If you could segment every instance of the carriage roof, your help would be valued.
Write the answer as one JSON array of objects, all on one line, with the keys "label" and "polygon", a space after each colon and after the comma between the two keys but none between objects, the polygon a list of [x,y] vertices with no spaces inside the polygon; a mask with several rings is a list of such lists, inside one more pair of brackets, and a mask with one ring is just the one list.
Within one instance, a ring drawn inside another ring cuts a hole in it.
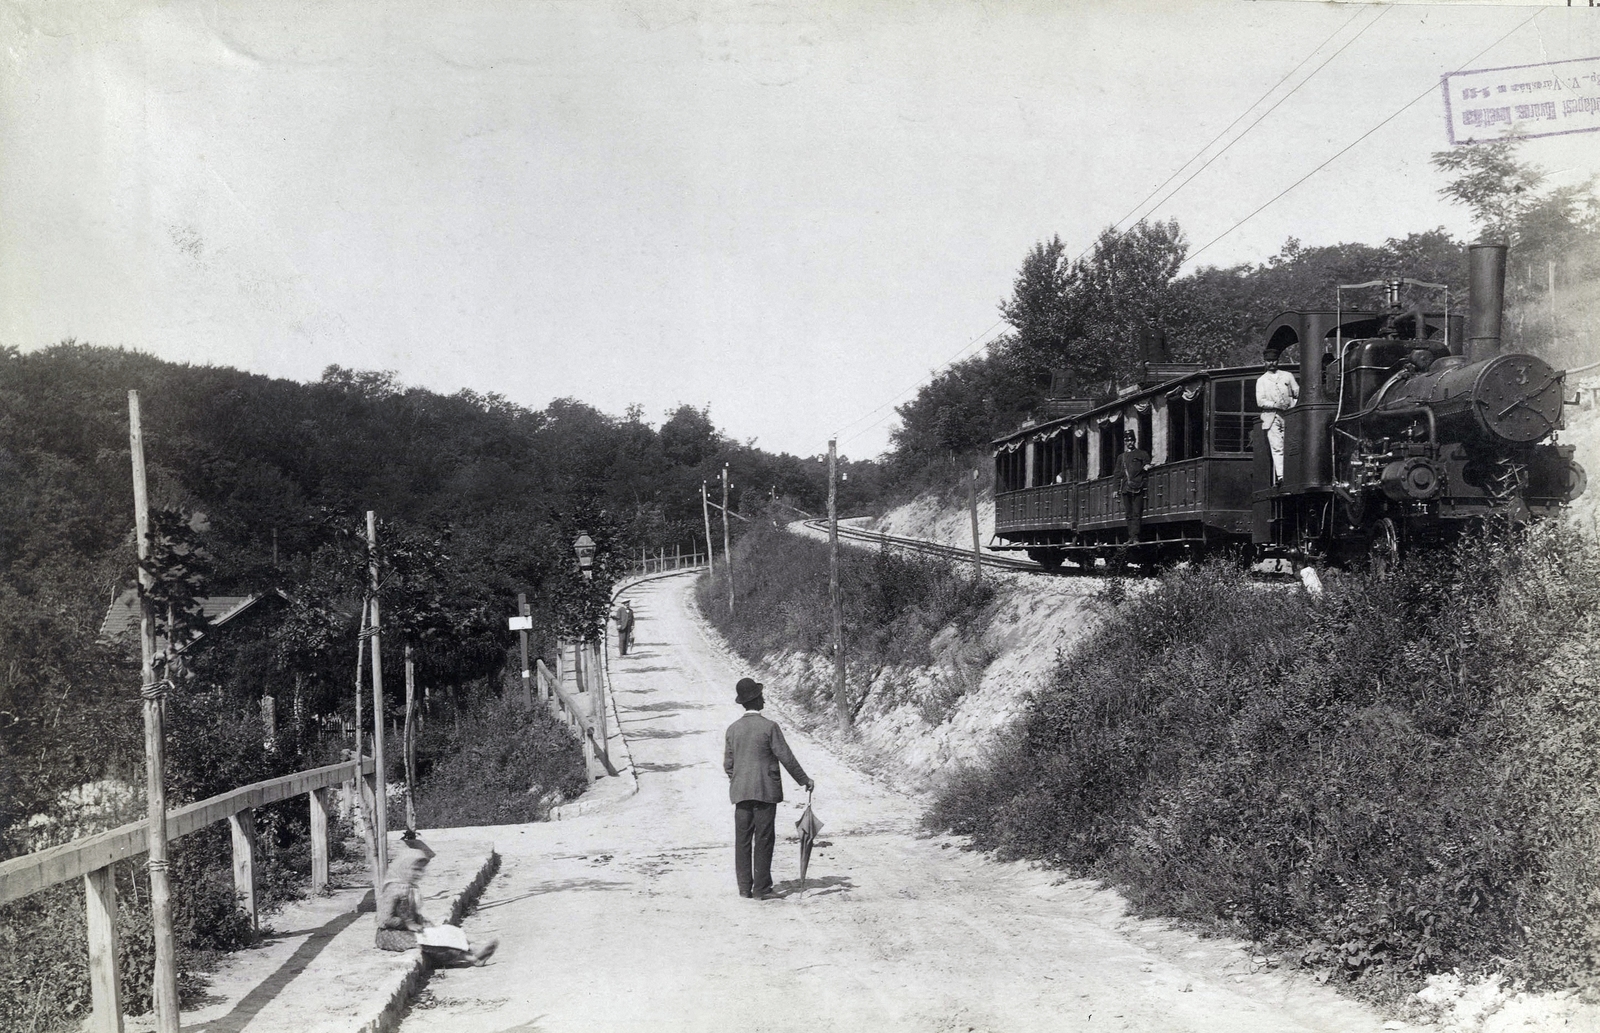
[{"label": "carriage roof", "polygon": [[[1265,371],[1263,363],[1242,366],[1207,368],[1185,373],[1159,382],[1107,401],[1083,412],[1031,424],[991,440],[991,446],[998,447],[1013,441],[1075,424],[1098,422],[1131,404],[1160,395],[1169,394],[1192,382],[1243,375],[1259,374]],[[1280,368],[1297,372],[1298,364],[1285,362]]]}]

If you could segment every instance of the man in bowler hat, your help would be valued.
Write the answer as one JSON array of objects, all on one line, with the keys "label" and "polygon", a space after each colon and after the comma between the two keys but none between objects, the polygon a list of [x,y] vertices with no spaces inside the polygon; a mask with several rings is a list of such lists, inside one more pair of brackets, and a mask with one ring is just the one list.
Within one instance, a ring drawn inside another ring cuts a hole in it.
[{"label": "man in bowler hat", "polygon": [[797,782],[810,790],[814,785],[788,747],[779,725],[759,714],[764,705],[762,685],[747,677],[736,684],[736,700],[747,712],[726,729],[724,766],[730,780],[730,798],[735,806],[735,868],[740,896],[765,900],[772,895],[771,861],[775,842],[775,819],[777,806],[783,799],[780,762]]}]

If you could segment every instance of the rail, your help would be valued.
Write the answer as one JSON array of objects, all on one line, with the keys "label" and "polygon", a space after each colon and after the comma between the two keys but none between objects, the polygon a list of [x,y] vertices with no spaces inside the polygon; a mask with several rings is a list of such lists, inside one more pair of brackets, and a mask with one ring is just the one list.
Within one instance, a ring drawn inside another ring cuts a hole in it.
[{"label": "rail", "polygon": [[[589,707],[583,707],[561,686],[561,676],[550,671],[541,658],[535,661],[535,671],[541,695],[546,701],[553,715],[562,720],[577,734],[583,749],[586,770],[593,781],[596,762],[602,767],[609,776],[620,774],[612,762],[605,744],[596,736],[596,723]],[[599,702],[598,694],[589,693],[591,700]],[[574,676],[576,681],[580,669],[575,662]],[[581,645],[573,644],[573,650],[582,649]],[[564,657],[566,646],[564,642],[561,647]]]},{"label": "rail", "polygon": [[[972,549],[913,538],[872,531],[840,524],[838,528],[839,537],[850,540],[892,546],[927,555],[956,560],[971,561]],[[1061,571],[1050,571],[1031,561],[983,553],[979,558],[984,567],[1029,573],[1058,575]],[[828,522],[822,518],[802,522],[806,527],[827,534]]]},{"label": "rail", "polygon": [[[113,865],[148,850],[148,821],[143,820],[0,863],[0,906],[80,877],[84,879],[90,978],[93,1016],[85,1028],[98,1033],[121,1033],[122,1013],[116,930],[117,904]],[[328,886],[328,788],[342,784],[353,787],[358,778],[365,780],[376,771],[371,757],[311,769],[256,783],[168,811],[166,839],[170,842],[225,819],[231,824],[235,890],[254,927],[258,924],[254,809],[304,794],[309,796],[313,893]]]},{"label": "rail", "polygon": [[686,553],[679,551],[669,555],[665,549],[658,549],[656,555],[652,556],[645,550],[641,548],[641,555],[635,559],[630,559],[629,566],[630,572],[637,575],[644,575],[690,569],[706,565],[706,555],[697,551]]}]

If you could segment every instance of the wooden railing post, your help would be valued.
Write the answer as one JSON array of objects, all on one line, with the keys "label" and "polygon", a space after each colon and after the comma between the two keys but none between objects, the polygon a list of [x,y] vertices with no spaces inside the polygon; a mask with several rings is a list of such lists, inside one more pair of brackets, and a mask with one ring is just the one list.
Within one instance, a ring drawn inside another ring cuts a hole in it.
[{"label": "wooden railing post", "polygon": [[329,886],[328,806],[327,789],[314,789],[309,794],[311,855],[311,873],[312,893],[319,894]]},{"label": "wooden railing post", "polygon": [[86,1028],[93,1033],[122,1033],[123,1023],[116,931],[117,899],[113,866],[109,865],[86,873],[84,877],[89,970],[93,1008],[92,1018]]},{"label": "wooden railing post", "polygon": [[229,816],[229,822],[231,835],[234,879],[236,894],[240,899],[240,904],[250,917],[252,932],[259,928],[255,875],[255,826],[253,809],[246,809]]}]

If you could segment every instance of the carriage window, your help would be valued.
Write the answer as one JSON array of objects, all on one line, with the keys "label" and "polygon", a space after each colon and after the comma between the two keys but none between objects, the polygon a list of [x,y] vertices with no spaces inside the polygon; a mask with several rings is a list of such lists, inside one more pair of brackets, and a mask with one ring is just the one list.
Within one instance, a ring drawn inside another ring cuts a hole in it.
[{"label": "carriage window", "polygon": [[1201,457],[1203,453],[1203,405],[1200,398],[1185,400],[1181,394],[1176,393],[1168,397],[1167,406],[1168,434],[1168,461],[1173,462]]},{"label": "carriage window", "polygon": [[1071,446],[1072,452],[1071,475],[1070,479],[1081,480],[1088,478],[1089,463],[1089,437],[1087,433],[1079,437],[1074,431]]},{"label": "carriage window", "polygon": [[1260,411],[1255,396],[1255,381],[1251,379],[1218,381],[1213,386],[1213,450],[1222,453],[1246,453],[1251,451],[1250,435]]},{"label": "carriage window", "polygon": [[1101,477],[1109,475],[1114,468],[1116,456],[1122,452],[1125,438],[1125,428],[1120,416],[1100,425],[1099,430],[1100,447],[1099,452]]},{"label": "carriage window", "polygon": [[1027,448],[1017,448],[1011,451],[999,451],[995,457],[995,479],[997,492],[1006,492],[1020,490],[1025,486],[1026,462]]}]

